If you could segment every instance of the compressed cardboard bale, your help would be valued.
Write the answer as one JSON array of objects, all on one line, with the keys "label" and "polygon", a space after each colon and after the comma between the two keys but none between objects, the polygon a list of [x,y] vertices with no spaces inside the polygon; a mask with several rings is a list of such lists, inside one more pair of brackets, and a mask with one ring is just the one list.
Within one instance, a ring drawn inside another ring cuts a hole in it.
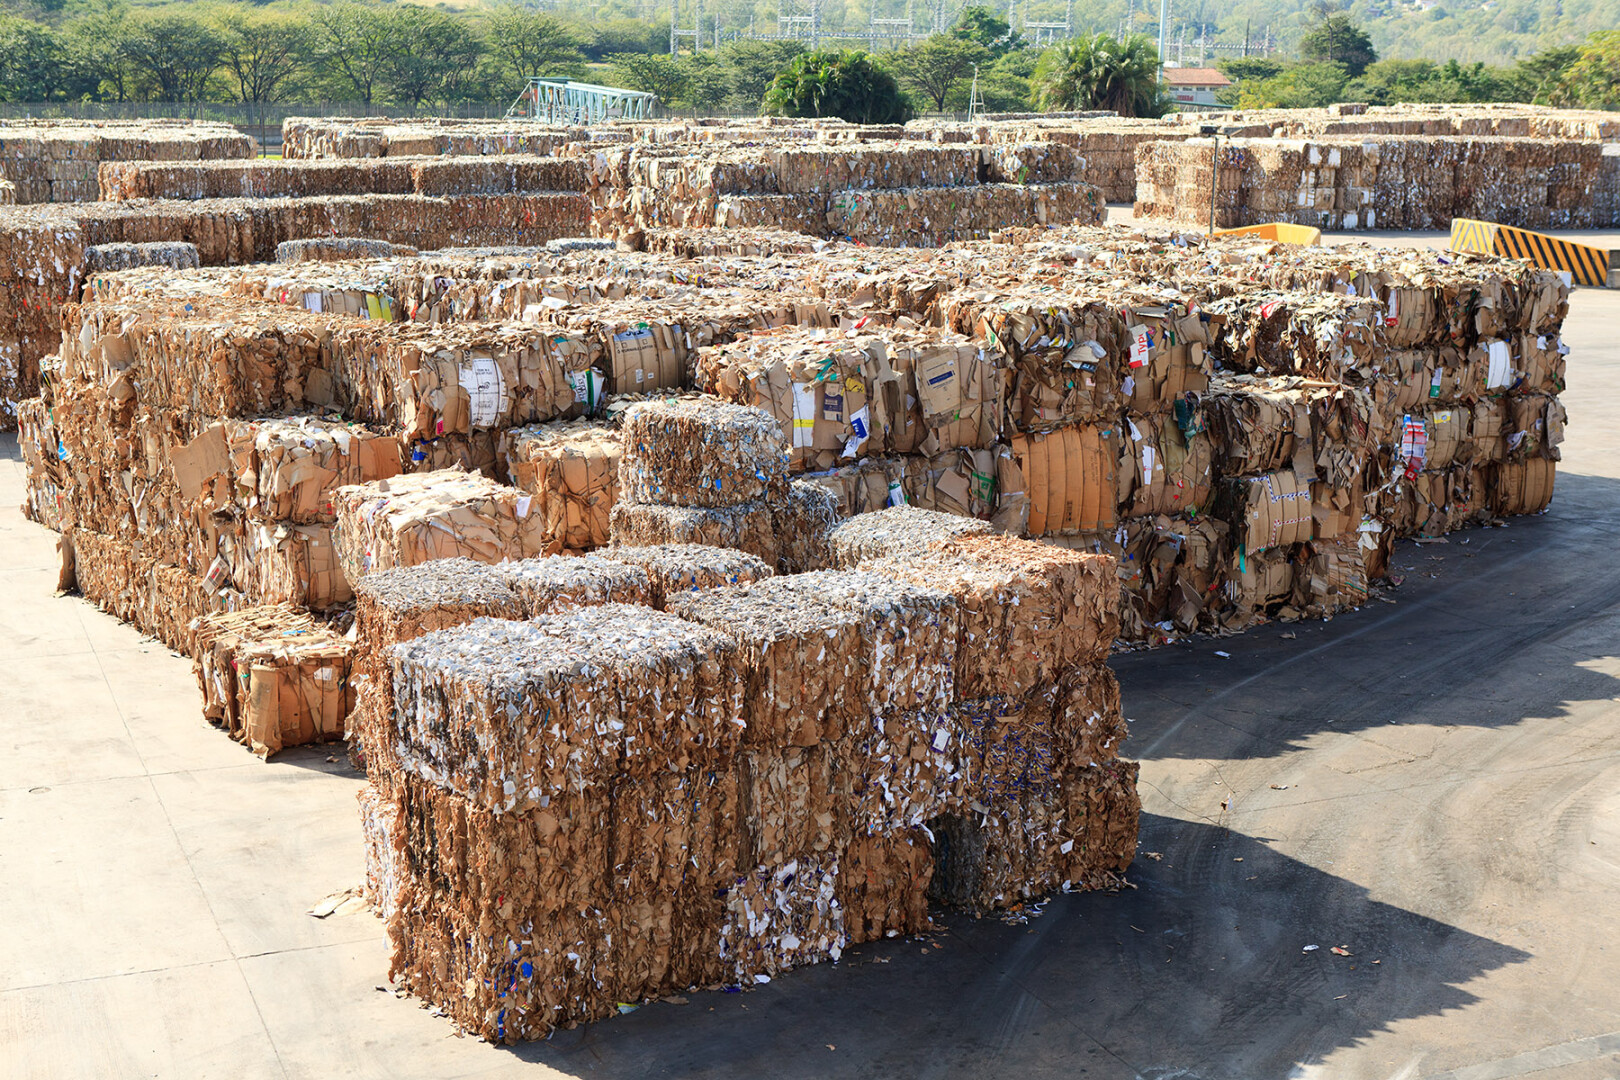
[{"label": "compressed cardboard bale", "polygon": [[546,554],[554,554],[561,550],[586,551],[605,545],[610,540],[610,514],[618,499],[618,470],[623,451],[623,439],[614,427],[594,421],[582,420],[521,427],[506,433],[508,468],[514,486],[534,496],[546,528]]},{"label": "compressed cardboard bale", "polygon": [[653,608],[664,609],[670,598],[689,592],[723,586],[748,584],[773,576],[773,568],[758,557],[736,549],[698,544],[658,544],[647,546],[613,545],[595,553],[603,559],[617,561],[642,568],[647,576],[647,601]]},{"label": "compressed cardboard bale", "polygon": [[945,590],[858,570],[819,571],[781,578],[757,586],[757,592],[785,598],[805,597],[853,613],[861,620],[860,638],[867,650],[861,668],[870,684],[867,694],[867,712],[878,717],[914,710],[942,712],[951,699],[960,625],[955,596]]},{"label": "compressed cardboard bale", "polygon": [[484,618],[392,647],[391,656],[400,760],[406,769],[501,814],[540,807],[554,794],[604,786],[623,768],[644,775],[689,764],[724,766],[743,729],[743,683],[733,643],[724,636],[639,606],[613,604],[581,608],[520,623]]},{"label": "compressed cardboard bale", "polygon": [[1490,490],[1490,506],[1495,513],[1505,516],[1540,513],[1546,510],[1552,499],[1557,467],[1551,459],[1530,457],[1520,461],[1507,462],[1494,467]]},{"label": "compressed cardboard bale", "polygon": [[1117,515],[1121,428],[1116,424],[1078,424],[1038,433],[1019,433],[1011,438],[1013,456],[1024,477],[1029,503],[1027,534],[1033,537],[1094,532],[1114,527]]},{"label": "compressed cardboard bale", "polygon": [[449,558],[372,573],[357,581],[354,589],[356,645],[354,667],[357,700],[349,722],[350,742],[370,775],[395,774],[400,770],[393,735],[394,695],[388,652],[391,647],[430,632],[452,628],[482,617],[516,620],[526,618],[524,603],[493,566],[466,558]]},{"label": "compressed cardboard bale", "polygon": [[1310,617],[1327,618],[1336,613],[1361,607],[1367,602],[1370,590],[1366,564],[1356,535],[1352,534],[1345,538],[1313,541],[1308,559],[1302,560],[1296,567],[1296,586],[1305,614]]},{"label": "compressed cardboard bale", "polygon": [[880,836],[919,825],[958,805],[967,774],[960,719],[953,711],[931,707],[878,713],[852,726],[841,749],[850,767],[849,815],[854,835]]},{"label": "compressed cardboard bale", "polygon": [[1161,516],[1128,520],[1116,534],[1123,546],[1105,545],[1103,550],[1117,555],[1122,592],[1121,637],[1127,640],[1155,643],[1206,627],[1208,612],[1218,599],[1218,590],[1225,580],[1230,550],[1228,524],[1214,517],[1192,519]]},{"label": "compressed cardboard bale", "polygon": [[920,827],[883,834],[854,837],[840,859],[834,895],[841,908],[850,945],[899,936],[919,934],[933,928],[928,913],[927,895],[933,872],[933,855],[927,835]]},{"label": "compressed cardboard bale", "polygon": [[[334,488],[392,478],[401,472],[399,440],[357,424],[304,415],[225,423],[223,435],[235,465],[238,498],[252,518],[306,524],[335,520],[329,496]],[[199,460],[214,452],[198,443],[184,459],[177,456],[177,465],[205,471]],[[198,440],[217,438],[209,429]]]},{"label": "compressed cardboard bale", "polygon": [[174,241],[162,241],[149,243],[116,243],[90,246],[85,249],[85,275],[101,274],[143,266],[161,266],[173,270],[196,268],[201,264],[196,244]]},{"label": "compressed cardboard bale", "polygon": [[935,871],[929,896],[944,903],[978,912],[1010,907],[1055,888],[1103,888],[1115,886],[1134,857],[1140,811],[1136,788],[1137,763],[1115,761],[1061,777],[1043,791],[1026,793],[1018,801],[997,807],[941,816],[928,824],[934,836]]},{"label": "compressed cardboard bale", "polygon": [[1212,495],[1213,475],[1211,446],[1196,417],[1191,417],[1184,428],[1173,415],[1127,416],[1121,431],[1121,459],[1116,473],[1121,511],[1131,517],[1151,514],[1194,515],[1207,509]]},{"label": "compressed cardboard bale", "polygon": [[764,411],[712,401],[688,400],[636,404],[625,412],[622,422],[624,453],[620,463],[621,498],[628,503],[712,507],[731,507],[781,495],[787,486],[785,446],[776,422]]},{"label": "compressed cardboard bale", "polygon": [[276,246],[274,259],[275,263],[288,264],[311,261],[326,262],[416,254],[415,249],[408,246],[395,244],[385,240],[356,237],[327,236],[283,241]]},{"label": "compressed cardboard bale", "polygon": [[353,695],[349,679],[353,646],[342,637],[314,623],[305,613],[287,605],[202,616],[195,631],[197,677],[204,696],[206,714],[262,758],[289,746],[342,739]]},{"label": "compressed cardboard bale", "polygon": [[1289,549],[1292,545],[1311,539],[1314,533],[1312,493],[1309,484],[1302,484],[1292,470],[1281,470],[1257,477],[1223,479],[1218,486],[1215,513],[1230,524],[1233,545],[1241,551],[1252,553],[1271,548]]},{"label": "compressed cardboard bale", "polygon": [[327,611],[343,606],[353,598],[350,583],[340,563],[330,524],[298,524],[288,521],[268,523],[249,521],[242,524],[233,553],[232,579],[243,593],[267,603],[290,603],[316,611]]},{"label": "compressed cardboard bale", "polygon": [[946,591],[956,598],[961,617],[954,691],[957,700],[970,700],[997,695],[1017,696],[1052,681],[1069,670],[1105,659],[1119,630],[1119,606],[1115,559],[1001,536],[965,536],[941,542],[924,552],[862,563],[862,569]]},{"label": "compressed cardboard bale", "polygon": [[851,332],[793,326],[755,334],[701,351],[697,359],[697,386],[731,401],[761,408],[776,418],[790,447],[793,469],[826,469],[871,453],[932,453],[955,448],[983,448],[993,445],[1001,433],[1003,378],[997,357],[961,334],[914,326],[870,327]]},{"label": "compressed cardboard bale", "polygon": [[1068,887],[1090,889],[1118,888],[1133,861],[1138,845],[1141,804],[1137,788],[1140,767],[1137,762],[1120,759],[1065,775],[1060,785],[1059,800],[1064,820],[1057,843],[1047,853],[1057,864],[1058,876]]},{"label": "compressed cardboard bale", "polygon": [[779,563],[779,548],[771,507],[765,502],[746,503],[738,506],[706,508],[625,503],[621,502],[613,507],[610,517],[611,540],[614,545],[645,546],[672,544],[695,544],[736,549],[756,557],[774,567]]},{"label": "compressed cardboard bale", "polygon": [[1507,405],[1504,435],[1508,457],[1513,460],[1521,460],[1528,457],[1542,457],[1557,461],[1562,454],[1558,448],[1563,441],[1567,413],[1559,398],[1547,395],[1532,394],[1511,398]]},{"label": "compressed cardboard bale", "polygon": [[496,814],[408,774],[399,778],[399,819],[403,826],[404,886],[388,927],[391,948],[390,975],[417,996],[442,1008],[456,1023],[498,1042],[543,1037],[555,1028],[599,1018],[616,1011],[613,957],[608,941],[612,929],[605,906],[613,838],[612,791],[593,789],[559,796],[544,808]]},{"label": "compressed cardboard bale", "polygon": [[398,426],[408,438],[430,439],[448,435],[463,435],[597,413],[602,408],[603,375],[589,366],[588,353],[540,327],[509,323],[466,323],[423,324],[370,321],[356,324],[345,322],[332,335],[330,349],[337,372],[337,391],[352,415],[369,423]]},{"label": "compressed cardboard bale", "polygon": [[833,560],[829,537],[837,523],[836,504],[832,493],[822,486],[796,479],[789,485],[785,499],[771,506],[773,531],[778,543],[778,572],[785,574],[803,573],[831,567]]},{"label": "compressed cardboard bale", "polygon": [[733,660],[745,681],[744,719],[748,727],[743,740],[748,746],[806,747],[837,739],[852,720],[868,715],[872,707],[873,673],[865,665],[872,648],[861,637],[868,624],[859,613],[819,600],[812,591],[794,584],[794,578],[770,578],[750,584],[700,590],[665,599],[669,613],[705,625],[737,642]]},{"label": "compressed cardboard bale", "polygon": [[837,857],[800,856],[775,866],[762,866],[739,877],[727,891],[719,939],[720,953],[730,983],[750,985],[793,967],[838,960],[848,943],[843,910],[836,896]]},{"label": "compressed cardboard bale", "polygon": [[857,513],[883,506],[909,505],[946,514],[986,520],[993,531],[1020,534],[1027,528],[1029,505],[1023,472],[1009,447],[1001,446],[979,450],[957,449],[930,456],[920,455],[868,459],[846,468],[806,477],[833,492],[842,512]]},{"label": "compressed cardboard bale", "polygon": [[520,599],[527,617],[559,613],[579,607],[604,604],[650,604],[653,598],[649,574],[645,568],[628,562],[588,554],[580,556],[547,556],[497,564],[496,573]]},{"label": "compressed cardboard bale", "polygon": [[543,521],[532,512],[532,497],[484,478],[455,469],[404,476],[340,488],[332,496],[336,519],[334,534],[344,572],[352,585],[370,572],[462,555],[486,563],[533,557],[543,551]]},{"label": "compressed cardboard bale", "polygon": [[357,794],[360,813],[365,863],[363,896],[386,926],[392,919],[398,907],[404,884],[404,858],[399,802],[390,782],[371,779]]},{"label": "compressed cardboard bale", "polygon": [[899,557],[924,551],[942,541],[959,536],[986,535],[994,532],[988,523],[935,511],[919,509],[903,503],[896,506],[857,515],[836,525],[829,535],[833,566],[842,569],[851,569],[868,559]]},{"label": "compressed cardboard bale", "polygon": [[1277,547],[1252,553],[1240,552],[1232,556],[1223,583],[1220,607],[1211,613],[1213,622],[1225,630],[1239,630],[1263,622],[1292,600],[1294,585],[1293,567],[1288,549]]}]

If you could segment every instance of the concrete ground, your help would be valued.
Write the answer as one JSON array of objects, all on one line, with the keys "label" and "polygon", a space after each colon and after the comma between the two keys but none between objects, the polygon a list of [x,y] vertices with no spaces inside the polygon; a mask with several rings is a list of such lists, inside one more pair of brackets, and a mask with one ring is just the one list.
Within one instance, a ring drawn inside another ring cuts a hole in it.
[{"label": "concrete ground", "polygon": [[795,972],[749,994],[700,993],[515,1050],[486,1046],[388,991],[382,928],[369,913],[315,920],[305,909],[361,877],[355,776],[336,754],[292,751],[265,765],[203,723],[188,663],[75,598],[54,598],[53,536],[17,514],[23,480],[14,439],[0,444],[0,640],[6,665],[0,717],[0,1077],[1082,1076],[1100,1078],[1377,1078],[1590,1080],[1620,1075],[1620,564],[1620,441],[1602,403],[1620,401],[1620,293],[1580,290],[1571,302],[1568,441],[1551,512],[1397,552],[1404,585],[1358,614],[1117,658],[1145,802],[1140,857],[1122,894],[1059,896],[1027,923],[944,915],[934,937],[852,950],[841,964]]}]

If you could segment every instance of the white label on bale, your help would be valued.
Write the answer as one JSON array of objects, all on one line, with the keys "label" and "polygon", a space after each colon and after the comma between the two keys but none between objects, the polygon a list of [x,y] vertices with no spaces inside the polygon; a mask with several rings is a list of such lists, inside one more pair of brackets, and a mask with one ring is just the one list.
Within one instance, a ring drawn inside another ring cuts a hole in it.
[{"label": "white label on bale", "polygon": [[1486,343],[1486,348],[1489,361],[1487,389],[1506,387],[1511,379],[1511,352],[1508,343],[1502,340],[1493,340]]},{"label": "white label on bale", "polygon": [[489,427],[497,423],[502,414],[505,397],[504,377],[494,359],[489,357],[471,357],[469,363],[459,368],[459,383],[469,396],[469,424],[475,427]]},{"label": "white label on bale", "polygon": [[792,388],[793,396],[793,431],[792,446],[796,448],[807,448],[813,445],[813,431],[816,415],[816,395],[814,386],[807,383],[794,383]]},{"label": "white label on bale", "polygon": [[1151,347],[1151,336],[1149,328],[1145,325],[1139,324],[1130,328],[1131,341],[1129,365],[1133,368],[1144,366],[1148,360]]}]

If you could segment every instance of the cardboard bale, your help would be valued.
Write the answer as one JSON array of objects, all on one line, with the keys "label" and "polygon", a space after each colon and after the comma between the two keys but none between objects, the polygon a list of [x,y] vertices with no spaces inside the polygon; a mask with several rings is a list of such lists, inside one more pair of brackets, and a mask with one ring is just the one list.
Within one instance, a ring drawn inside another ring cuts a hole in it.
[{"label": "cardboard bale", "polygon": [[[388,479],[401,473],[399,440],[357,424],[304,415],[226,422],[223,434],[234,465],[239,501],[254,519],[304,524],[332,522],[334,518],[330,495],[334,488]],[[199,474],[206,472],[209,451],[194,443],[179,462]],[[216,437],[206,430],[199,440]],[[181,487],[192,486],[184,478]]]},{"label": "cardboard bale", "polygon": [[623,768],[641,776],[689,766],[724,767],[743,730],[743,683],[733,644],[726,637],[646,608],[609,603],[522,622],[478,619],[457,628],[430,633],[391,649],[399,756],[404,769],[503,815],[543,807],[554,795],[606,787]]},{"label": "cardboard bale", "polygon": [[1288,548],[1274,547],[1251,553],[1241,552],[1232,555],[1222,587],[1221,602],[1212,613],[1212,622],[1226,630],[1240,630],[1264,621],[1292,600],[1294,585],[1293,567]]},{"label": "cardboard bale", "polygon": [[360,237],[325,236],[283,241],[276,246],[274,260],[278,264],[291,264],[307,262],[329,262],[368,258],[381,258],[396,255],[416,254],[415,249],[406,245],[398,245],[385,240]]},{"label": "cardboard bale", "polygon": [[329,611],[348,604],[352,598],[350,582],[340,563],[331,525],[246,521],[241,524],[234,547],[227,552],[222,545],[220,560],[229,564],[232,583],[244,594],[264,603],[290,603],[315,611]]},{"label": "cardboard bale", "polygon": [[336,517],[334,536],[343,572],[352,586],[368,573],[462,555],[486,563],[533,557],[543,552],[543,521],[532,512],[532,497],[474,474],[453,469],[402,476],[339,488],[331,495]]},{"label": "cardboard bale", "polygon": [[765,502],[746,503],[736,506],[706,508],[625,503],[621,502],[613,508],[610,517],[610,536],[613,544],[630,546],[683,545],[692,544],[735,549],[758,558],[773,567],[778,565],[780,548],[775,532],[772,508]]},{"label": "cardboard bale", "polygon": [[607,914],[601,905],[607,889],[613,839],[613,800],[609,788],[560,795],[544,808],[497,814],[406,773],[396,783],[403,886],[387,930],[391,947],[390,974],[418,996],[439,1005],[459,1024],[495,1041],[542,1037],[556,1027],[598,1018],[615,1010],[612,957],[607,947]]},{"label": "cardboard bale", "polygon": [[1121,512],[1128,516],[1197,514],[1207,509],[1212,495],[1213,478],[1211,445],[1195,416],[1184,427],[1173,414],[1126,416],[1120,439],[1121,459],[1116,474]]},{"label": "cardboard bale", "polygon": [[198,267],[201,261],[195,244],[176,241],[145,243],[116,243],[91,246],[85,249],[85,275],[103,274],[141,266],[161,266],[173,270],[181,270]]},{"label": "cardboard bale", "polygon": [[1496,513],[1504,516],[1542,513],[1549,506],[1552,498],[1556,472],[1555,461],[1545,458],[1529,457],[1519,461],[1506,462],[1493,468],[1489,497],[1491,509]]},{"label": "cardboard bale", "polygon": [[1370,591],[1366,562],[1361,552],[1357,536],[1353,533],[1347,537],[1312,542],[1309,558],[1296,565],[1297,589],[1304,612],[1308,617],[1327,618],[1338,612],[1355,609],[1366,604]]},{"label": "cardboard bale", "polygon": [[862,569],[947,591],[956,598],[961,619],[953,693],[959,701],[999,695],[1016,696],[1057,679],[1070,670],[1105,658],[1119,629],[1119,607],[1114,559],[1001,536],[963,536],[941,542],[924,552],[863,562]]},{"label": "cardboard bale", "polygon": [[737,648],[732,657],[747,685],[743,714],[747,727],[743,742],[752,747],[808,747],[838,739],[850,722],[870,714],[874,692],[873,673],[866,665],[873,649],[861,636],[869,624],[860,614],[819,599],[813,590],[798,584],[796,577],[766,579],[749,584],[701,590],[666,598],[666,609],[672,614],[703,625],[736,641]]},{"label": "cardboard bale", "polygon": [[863,837],[888,837],[917,826],[958,805],[966,775],[966,762],[959,717],[950,711],[932,707],[879,713],[855,725],[845,738],[844,754],[851,765],[849,813],[856,841]]},{"label": "cardboard bale", "polygon": [[933,926],[928,913],[927,895],[933,872],[933,854],[925,831],[916,827],[884,834],[854,837],[840,858],[834,897],[843,910],[845,929],[851,945],[928,931]]},{"label": "cardboard bale", "polygon": [[773,530],[778,542],[778,572],[785,574],[801,573],[829,568],[833,564],[829,537],[837,522],[836,502],[831,492],[821,485],[795,479],[789,485],[785,498],[771,506]]},{"label": "cardboard bale", "polygon": [[604,604],[650,604],[652,600],[650,577],[645,568],[623,561],[586,554],[579,556],[547,556],[497,564],[496,572],[522,601],[526,616],[531,617],[563,612],[579,607]]},{"label": "cardboard bale", "polygon": [[993,531],[987,523],[950,514],[920,509],[902,503],[896,506],[858,514],[837,525],[829,535],[833,565],[842,569],[852,569],[866,560],[908,556],[926,551],[942,541],[959,536],[986,535]]},{"label": "cardboard bale", "polygon": [[340,397],[352,403],[352,415],[367,422],[398,426],[407,437],[428,439],[582,416],[601,410],[602,374],[589,367],[584,353],[553,342],[543,329],[506,324],[461,323],[426,325],[371,322],[344,327],[333,334],[330,346],[338,373]]},{"label": "cardboard bale", "polygon": [[1098,224],[1103,218],[1105,208],[1098,189],[1079,180],[1026,185],[983,183],[970,186],[851,190],[837,192],[828,200],[826,222],[833,235],[876,246],[938,247],[951,242],[984,238],[1010,222],[1032,222],[1045,226]]},{"label": "cardboard bale", "polygon": [[858,570],[819,571],[777,579],[758,588],[782,596],[804,596],[853,613],[863,621],[860,636],[869,651],[864,663],[870,681],[869,710],[875,717],[913,710],[942,711],[953,696],[953,682],[961,623],[954,596],[946,591]]},{"label": "cardboard bale", "polygon": [[698,358],[697,383],[702,389],[741,404],[757,406],[775,417],[789,446],[794,469],[826,469],[866,455],[922,452],[930,454],[959,447],[982,448],[993,445],[1001,433],[1002,377],[994,358],[967,338],[955,333],[904,328],[855,335],[802,328],[786,328],[702,351]]},{"label": "cardboard bale", "polygon": [[379,571],[358,580],[354,587],[356,640],[354,666],[356,702],[349,721],[350,744],[370,775],[394,775],[400,770],[393,737],[394,695],[388,655],[392,646],[434,631],[452,628],[482,617],[517,620],[526,617],[524,604],[493,566],[466,558],[445,558],[411,566]]},{"label": "cardboard bale", "polygon": [[1299,543],[1310,540],[1314,534],[1312,491],[1308,483],[1301,483],[1292,470],[1281,470],[1256,477],[1223,479],[1218,486],[1214,512],[1229,524],[1233,546],[1242,552],[1255,553],[1272,548],[1286,550]]},{"label": "cardboard bale", "polygon": [[659,544],[648,546],[613,545],[596,552],[601,558],[621,562],[642,568],[648,574],[647,601],[653,608],[664,609],[669,599],[683,593],[728,585],[748,584],[772,576],[774,570],[759,557],[735,549],[697,544]]},{"label": "cardboard bale", "polygon": [[586,551],[605,545],[610,539],[610,514],[618,496],[618,466],[624,447],[617,429],[597,421],[581,420],[516,428],[504,434],[509,469],[513,485],[538,499],[538,511],[546,525],[546,549],[548,554],[563,550]]},{"label": "cardboard bale", "polygon": [[727,890],[719,940],[720,952],[730,983],[751,985],[794,967],[839,959],[849,940],[844,925],[844,912],[837,898],[838,858],[802,856],[775,866],[762,866],[739,877]]},{"label": "cardboard bale", "polygon": [[1556,461],[1561,457],[1560,445],[1563,441],[1567,413],[1559,398],[1547,395],[1531,394],[1512,398],[1508,403],[1503,432],[1509,460],[1520,460],[1531,457],[1541,457]]},{"label": "cardboard bale", "polygon": [[1015,906],[1034,896],[1061,887],[1103,888],[1116,885],[1134,857],[1140,811],[1135,762],[1115,761],[1067,775],[1041,791],[1027,793],[1015,802],[981,811],[969,807],[966,813],[942,815],[928,824],[934,836],[935,871],[930,886],[930,898],[978,913]]},{"label": "cardboard bale", "polygon": [[363,896],[385,925],[389,924],[397,911],[404,885],[403,874],[404,853],[399,801],[392,791],[393,783],[372,778],[357,794],[360,812],[365,864]]},{"label": "cardboard bale", "polygon": [[1116,423],[1102,424],[1077,424],[1041,432],[1015,434],[1011,439],[1012,454],[1023,476],[1028,496],[1027,535],[1034,537],[1094,532],[1114,527],[1119,500],[1118,473],[1122,428]]},{"label": "cardboard bale", "polygon": [[625,503],[707,507],[729,507],[782,495],[787,485],[785,445],[776,422],[764,411],[713,401],[642,402],[625,411],[622,422],[624,453],[620,463],[620,496]]},{"label": "cardboard bale", "polygon": [[851,787],[855,775],[840,746],[825,744],[816,746],[744,747],[736,756],[734,769],[739,795],[738,865],[780,865],[799,855],[834,859],[851,837]]},{"label": "cardboard bale", "polygon": [[319,626],[294,607],[285,605],[202,616],[195,631],[197,675],[208,715],[262,758],[286,747],[341,739],[354,694],[349,679],[353,646],[341,636]]}]

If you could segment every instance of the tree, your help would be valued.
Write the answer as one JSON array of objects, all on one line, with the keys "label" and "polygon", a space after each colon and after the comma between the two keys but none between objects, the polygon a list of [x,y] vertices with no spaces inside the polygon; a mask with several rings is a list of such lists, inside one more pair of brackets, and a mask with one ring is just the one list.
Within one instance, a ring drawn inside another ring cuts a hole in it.
[{"label": "tree", "polygon": [[690,84],[690,72],[678,58],[667,55],[640,53],[620,53],[610,57],[609,62],[615,85],[628,89],[652,93],[666,106],[682,99]]},{"label": "tree", "polygon": [[487,41],[493,58],[499,65],[503,74],[517,86],[524,86],[534,77],[572,77],[582,72],[584,59],[572,30],[558,19],[515,2],[508,2],[497,7],[488,17]]},{"label": "tree", "polygon": [[67,35],[71,49],[86,70],[89,93],[99,99],[109,97],[118,102],[128,101],[133,93],[133,69],[124,48],[124,41],[129,31],[129,8],[125,0],[101,0],[87,9],[80,9],[82,13],[68,25]]},{"label": "tree", "polygon": [[1378,58],[1369,36],[1343,12],[1328,14],[1300,40],[1300,55],[1308,62],[1323,62],[1342,64],[1351,78],[1359,76]]},{"label": "tree", "polygon": [[436,9],[407,5],[392,10],[385,18],[393,43],[383,68],[386,83],[394,96],[416,111],[424,101],[460,99],[465,96],[460,90],[476,70],[483,51],[481,43],[467,20]]},{"label": "tree", "polygon": [[1238,57],[1218,61],[1216,65],[1219,71],[1233,81],[1239,83],[1249,79],[1262,80],[1280,75],[1285,67],[1283,62],[1267,57]]},{"label": "tree", "polygon": [[225,44],[223,36],[204,20],[186,11],[163,10],[133,18],[122,48],[138,78],[146,82],[150,97],[158,101],[195,103],[200,101],[208,80],[221,65]]},{"label": "tree", "polygon": [[893,76],[875,63],[863,50],[809,52],[796,57],[776,78],[765,95],[764,106],[768,113],[798,117],[839,117],[854,123],[888,124],[902,123],[912,115],[912,108]]},{"label": "tree", "polygon": [[950,32],[952,36],[964,41],[976,43],[984,47],[993,58],[998,58],[1008,52],[1023,48],[1025,44],[1021,36],[1012,31],[1009,22],[990,8],[982,5],[973,5],[964,8]]},{"label": "tree", "polygon": [[687,78],[686,89],[682,97],[695,113],[700,110],[711,111],[717,108],[732,95],[733,89],[730,69],[712,55],[699,53],[682,61]]},{"label": "tree", "polygon": [[340,86],[367,106],[371,105],[381,85],[394,49],[393,30],[379,9],[345,0],[330,6],[315,8],[312,23],[317,41],[318,56]]},{"label": "tree", "polygon": [[915,89],[934,104],[936,111],[944,111],[946,101],[972,74],[975,65],[989,60],[989,52],[982,44],[950,35],[936,35],[919,44],[900,50],[895,55],[893,66],[905,84]]},{"label": "tree", "polygon": [[87,78],[84,66],[72,47],[72,41],[47,26],[28,20],[0,14],[0,100],[27,102],[46,102],[66,100],[95,88],[97,79]]},{"label": "tree", "polygon": [[668,24],[621,18],[592,23],[590,40],[583,50],[591,61],[610,61],[619,54],[632,53],[656,54],[666,51],[669,45],[669,29]]},{"label": "tree", "polygon": [[1568,100],[1561,100],[1565,74],[1581,55],[1579,45],[1541,50],[1519,61],[1512,73],[1515,100],[1546,104],[1568,105]]},{"label": "tree", "polygon": [[1159,63],[1156,47],[1142,34],[1121,41],[1102,33],[1093,37],[1067,40],[1045,51],[1037,65],[1034,82],[1036,99],[1043,110],[1112,110],[1123,116],[1162,116],[1166,106],[1158,78]]},{"label": "tree", "polygon": [[980,70],[979,89],[986,110],[990,112],[1012,112],[1027,110],[1031,105],[1032,82],[1041,50],[1027,47],[1006,53],[985,69]]},{"label": "tree", "polygon": [[720,56],[729,69],[732,86],[732,100],[744,109],[759,110],[765,93],[778,73],[796,57],[805,51],[805,46],[797,41],[775,41],[742,39],[723,46]]},{"label": "tree", "polygon": [[1340,101],[1348,79],[1345,67],[1337,63],[1296,64],[1274,78],[1247,84],[1242,89],[1238,104],[1242,108],[1314,108]]},{"label": "tree", "polygon": [[222,65],[237,100],[243,103],[260,104],[287,100],[298,90],[298,80],[307,73],[313,56],[311,35],[306,20],[285,11],[258,11],[228,6],[217,13],[216,18],[223,42],[221,55]]},{"label": "tree", "polygon": [[1566,100],[1585,108],[1620,109],[1620,31],[1593,32],[1580,47],[1577,57],[1564,73],[1559,86],[1559,95]]}]

